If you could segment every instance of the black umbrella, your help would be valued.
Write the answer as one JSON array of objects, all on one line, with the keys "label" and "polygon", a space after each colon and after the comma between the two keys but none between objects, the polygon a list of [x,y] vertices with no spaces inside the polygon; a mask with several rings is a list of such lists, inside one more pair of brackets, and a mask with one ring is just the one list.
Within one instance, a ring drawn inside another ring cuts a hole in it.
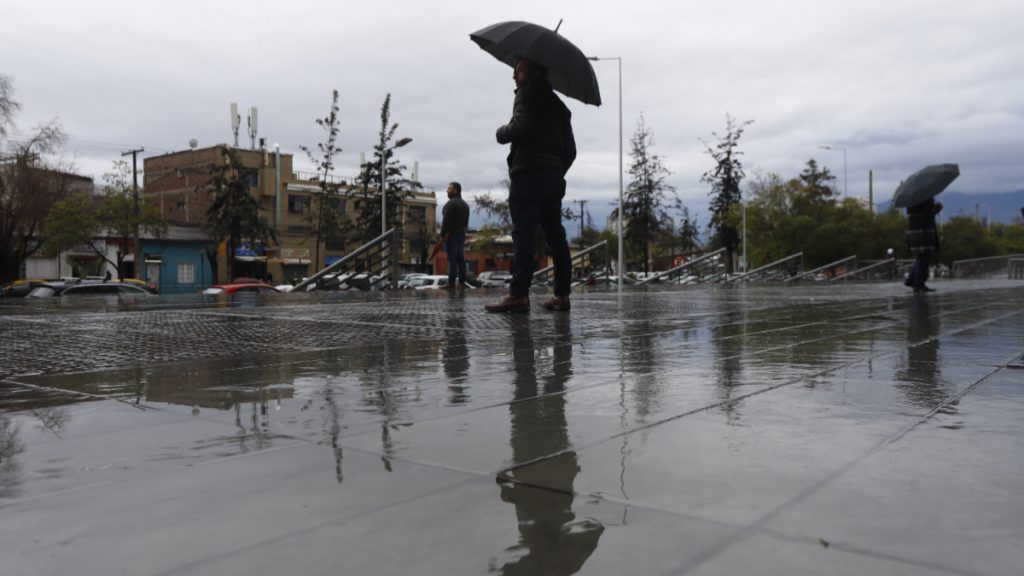
[{"label": "black umbrella", "polygon": [[532,23],[517,21],[510,21],[491,25],[471,34],[470,38],[484,50],[502,62],[514,67],[519,58],[525,57],[547,68],[549,81],[554,89],[565,95],[588,104],[599,106],[601,101],[597,80],[591,63],[581,50],[557,32]]},{"label": "black umbrella", "polygon": [[958,164],[939,164],[925,167],[909,176],[896,190],[893,197],[893,203],[895,207],[902,208],[914,206],[939,194],[954,180],[960,175]]}]

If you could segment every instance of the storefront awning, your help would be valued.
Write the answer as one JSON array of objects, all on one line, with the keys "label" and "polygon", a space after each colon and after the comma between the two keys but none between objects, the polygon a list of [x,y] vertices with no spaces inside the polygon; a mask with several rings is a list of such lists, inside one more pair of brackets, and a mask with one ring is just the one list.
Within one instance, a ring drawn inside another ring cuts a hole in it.
[{"label": "storefront awning", "polygon": [[267,258],[264,256],[246,256],[236,255],[235,258],[236,261],[245,262],[266,262]]}]

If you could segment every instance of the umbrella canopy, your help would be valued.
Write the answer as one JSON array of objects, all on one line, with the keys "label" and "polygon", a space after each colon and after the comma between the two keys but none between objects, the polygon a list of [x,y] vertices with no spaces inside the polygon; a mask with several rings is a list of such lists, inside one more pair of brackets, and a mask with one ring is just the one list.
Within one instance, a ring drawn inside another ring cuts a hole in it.
[{"label": "umbrella canopy", "polygon": [[470,38],[484,50],[502,62],[514,67],[519,58],[525,57],[547,68],[549,81],[554,89],[569,97],[597,106],[602,104],[597,79],[590,61],[578,47],[556,32],[535,24],[519,21],[496,23],[470,34]]},{"label": "umbrella canopy", "polygon": [[960,175],[958,164],[939,164],[925,167],[909,176],[896,190],[893,197],[894,206],[898,208],[906,208],[920,203],[939,194],[954,180]]}]

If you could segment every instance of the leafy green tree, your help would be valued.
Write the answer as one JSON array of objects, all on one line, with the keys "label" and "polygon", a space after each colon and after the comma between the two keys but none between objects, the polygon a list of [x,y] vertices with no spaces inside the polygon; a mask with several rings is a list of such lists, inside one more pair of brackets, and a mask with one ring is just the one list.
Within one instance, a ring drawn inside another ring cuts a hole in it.
[{"label": "leafy green tree", "polygon": [[344,221],[341,214],[341,204],[344,200],[341,196],[339,185],[331,178],[334,167],[334,157],[343,151],[336,143],[340,132],[339,121],[338,90],[332,92],[332,103],[328,115],[324,118],[316,118],[315,123],[327,132],[327,140],[317,145],[320,157],[314,157],[313,153],[307,146],[299,146],[317,167],[317,180],[320,188],[313,200],[311,208],[306,217],[315,241],[315,267],[320,268],[320,247],[325,239],[342,237],[344,233]]},{"label": "leafy green tree", "polygon": [[701,182],[709,184],[711,188],[710,194],[712,198],[710,205],[712,215],[708,227],[714,230],[713,242],[726,248],[727,257],[726,261],[727,269],[730,273],[734,270],[733,254],[739,245],[739,233],[737,229],[735,215],[730,216],[734,209],[742,200],[740,185],[745,175],[739,157],[744,153],[738,149],[739,141],[746,127],[754,121],[737,122],[727,113],[726,118],[726,132],[723,137],[716,133],[711,134],[718,140],[714,147],[704,140],[705,151],[715,162],[715,167],[702,175]]},{"label": "leafy green tree", "polygon": [[[105,238],[117,238],[122,247],[135,245],[134,240],[141,234],[159,237],[166,233],[167,223],[162,219],[159,207],[152,199],[135,192],[133,185],[130,165],[124,160],[114,161],[113,172],[104,174],[105,184],[102,195],[94,196],[84,193],[75,194],[54,206],[44,222],[44,252],[55,255],[76,246],[87,246],[97,255],[117,270],[119,278],[126,275],[124,260],[127,255],[127,250],[119,250],[116,259],[112,261],[106,248]],[[136,256],[136,262],[142,261]]]},{"label": "leafy green tree", "polygon": [[[381,124],[378,143],[374,147],[374,158],[362,165],[360,174],[361,194],[356,203],[357,219],[357,233],[362,242],[368,242],[381,234],[381,203],[379,195],[381,183],[381,169],[384,168],[384,189],[386,193],[386,228],[390,229],[398,223],[398,218],[404,199],[412,197],[413,191],[421,188],[421,184],[404,177],[406,166],[393,159],[394,151],[391,143],[398,127],[398,123],[391,123],[390,104],[391,95],[387,94],[381,109]],[[377,193],[370,192],[376,187]]]},{"label": "leafy green tree", "polygon": [[675,188],[665,181],[671,172],[664,166],[661,157],[653,153],[653,131],[645,123],[642,114],[631,140],[631,153],[632,163],[629,170],[632,179],[627,186],[623,200],[623,210],[625,217],[624,238],[632,253],[639,254],[645,274],[650,270],[651,246],[665,229],[670,219],[666,209],[667,193],[675,194]]},{"label": "leafy green tree", "polygon": [[949,265],[958,260],[996,256],[1002,253],[999,244],[982,223],[972,216],[957,215],[950,219],[941,226],[939,259],[944,264]]},{"label": "leafy green tree", "polygon": [[[477,210],[482,211],[491,222],[491,226],[501,231],[502,234],[510,234],[512,229],[511,217],[507,194],[503,200],[495,197],[489,192],[477,195],[472,201]],[[508,185],[507,179],[504,184]]]},{"label": "leafy green tree", "polygon": [[82,184],[83,180],[61,171],[56,163],[49,157],[58,150],[64,139],[64,134],[58,124],[50,123],[39,127],[23,141],[11,142],[6,139],[20,106],[14,98],[13,84],[8,76],[0,75],[0,283],[20,277],[23,261],[42,248],[41,234],[43,221],[52,207]]},{"label": "leafy green tree", "polygon": [[275,240],[274,229],[260,216],[258,201],[249,189],[248,170],[243,166],[236,152],[224,145],[220,150],[223,161],[209,166],[211,192],[213,196],[212,204],[207,211],[207,225],[217,242],[227,241],[227,261],[229,277],[234,278],[234,256],[238,247],[245,243],[257,243]]},{"label": "leafy green tree", "polygon": [[[160,209],[154,198],[145,196],[140,188],[135,186],[131,167],[127,161],[120,160],[114,162],[113,171],[105,174],[103,178],[105,183],[102,200],[99,206],[99,218],[105,233],[120,240],[121,246],[140,246],[139,240],[143,234],[159,238],[167,232],[168,223],[162,218]],[[124,263],[125,251],[120,249],[115,267],[122,278],[126,273]],[[139,275],[141,255],[136,255],[136,275]]]}]

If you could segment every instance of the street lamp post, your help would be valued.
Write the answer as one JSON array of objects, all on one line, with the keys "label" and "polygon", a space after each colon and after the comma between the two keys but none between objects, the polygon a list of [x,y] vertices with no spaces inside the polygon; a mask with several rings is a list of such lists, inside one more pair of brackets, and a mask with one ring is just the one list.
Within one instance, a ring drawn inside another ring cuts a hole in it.
[{"label": "street lamp post", "polygon": [[623,119],[622,108],[622,57],[589,57],[588,59],[593,61],[612,60],[618,61],[618,101],[619,123],[618,133],[619,155],[619,191],[617,224],[618,246],[617,282],[619,293],[623,288],[624,266],[624,244],[623,231],[624,227],[623,170],[623,147],[622,124]]},{"label": "street lamp post", "polygon": [[[383,279],[387,266],[384,254],[384,242],[383,235],[387,232],[386,211],[386,166],[387,154],[396,149],[404,146],[412,142],[412,138],[401,138],[393,146],[384,148],[382,141],[381,175],[380,187],[381,203],[381,220],[382,224],[381,233],[381,276]],[[392,277],[392,287],[397,287],[397,277]],[[392,246],[393,251],[398,247]]]},{"label": "street lamp post", "polygon": [[844,185],[843,192],[844,196],[849,197],[848,193],[847,180],[847,149],[844,147],[838,147],[825,145],[821,145],[820,148],[827,150],[835,150],[842,151],[843,156],[844,176]]}]

